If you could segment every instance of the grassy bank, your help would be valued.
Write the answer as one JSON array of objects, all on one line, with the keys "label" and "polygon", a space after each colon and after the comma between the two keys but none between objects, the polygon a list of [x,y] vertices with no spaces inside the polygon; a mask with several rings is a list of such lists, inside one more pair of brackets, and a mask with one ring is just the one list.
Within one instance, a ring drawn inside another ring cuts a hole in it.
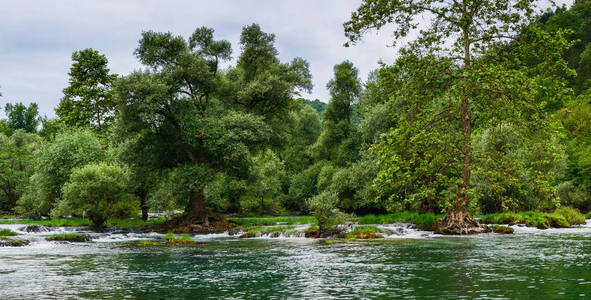
[{"label": "grassy bank", "polygon": [[585,224],[585,215],[583,215],[577,210],[567,207],[557,209],[554,213],[547,213],[534,211],[522,212],[510,212],[491,214],[480,216],[480,222],[484,224],[505,224],[509,225],[520,224],[524,224],[529,227],[535,227],[540,229],[557,228],[567,228],[574,225]]},{"label": "grassy bank", "polygon": [[[570,227],[574,225],[585,224],[585,218],[591,218],[591,212],[584,215],[573,209],[567,207],[558,209],[553,213],[547,213],[532,211],[515,213],[511,212],[499,213],[484,215],[476,215],[482,224],[505,224],[509,225],[520,224],[541,229]],[[316,219],[311,216],[279,216],[277,217],[231,217],[227,219],[236,224],[237,228],[245,232],[277,231],[293,229],[293,226],[307,224],[316,225]],[[405,222],[413,224],[416,228],[424,230],[434,230],[437,222],[444,215],[432,214],[419,214],[406,211],[382,215],[366,215],[357,217],[357,221],[359,225],[382,224],[390,224],[398,222]],[[23,220],[4,220],[0,218],[0,224],[17,224],[40,225],[50,227],[66,227],[71,226],[82,227],[92,225],[88,219],[81,219]],[[165,220],[164,216],[146,221],[139,218],[121,219],[109,219],[104,225],[118,227],[145,227],[162,224]],[[278,225],[280,227],[266,228],[262,226]],[[7,215],[11,218],[18,217],[14,215]]]},{"label": "grassy bank", "polygon": [[444,215],[438,215],[429,213],[425,214],[420,214],[409,212],[400,212],[391,214],[383,215],[374,215],[372,214],[358,217],[358,224],[390,224],[398,222],[405,222],[412,223],[416,227],[423,230],[434,230],[437,222]]}]

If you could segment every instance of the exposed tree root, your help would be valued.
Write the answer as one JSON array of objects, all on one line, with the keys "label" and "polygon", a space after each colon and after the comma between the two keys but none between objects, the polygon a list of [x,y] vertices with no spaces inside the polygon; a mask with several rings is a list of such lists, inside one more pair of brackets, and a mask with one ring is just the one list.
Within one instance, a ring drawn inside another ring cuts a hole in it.
[{"label": "exposed tree root", "polygon": [[489,232],[492,230],[487,226],[479,223],[473,218],[471,214],[466,211],[462,210],[448,212],[443,219],[439,220],[435,232],[442,234],[457,234],[462,235],[484,233]]}]

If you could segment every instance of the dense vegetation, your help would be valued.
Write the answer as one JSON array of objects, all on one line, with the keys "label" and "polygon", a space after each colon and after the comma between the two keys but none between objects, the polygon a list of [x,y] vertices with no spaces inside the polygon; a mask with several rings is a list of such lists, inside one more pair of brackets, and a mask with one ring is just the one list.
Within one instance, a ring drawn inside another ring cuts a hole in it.
[{"label": "dense vegetation", "polygon": [[[353,63],[346,61],[334,66],[334,77],[327,85],[330,95],[329,104],[301,99],[301,92],[312,90],[309,63],[300,57],[284,63],[279,58],[274,36],[255,24],[243,27],[236,64],[222,70],[219,64],[232,58],[230,42],[216,39],[214,29],[200,27],[188,38],[168,33],[144,31],[134,52],[143,68],[123,77],[109,72],[107,57],[90,48],[73,53],[68,85],[53,120],[39,117],[37,105],[5,104],[6,119],[0,121],[0,211],[15,212],[30,218],[84,217],[99,227],[111,218],[148,217],[148,211],[185,211],[175,224],[197,224],[207,229],[227,214],[247,216],[302,214],[315,215],[321,231],[329,231],[356,215],[368,215],[363,223],[385,223],[379,215],[390,214],[393,219],[410,221],[418,213],[426,214],[425,228],[434,229],[439,218],[440,231],[466,233],[483,231],[471,214],[495,214],[482,221],[495,223],[530,222],[540,228],[555,222],[581,223],[580,217],[566,206],[587,213],[591,208],[591,1],[578,1],[570,8],[556,8],[541,15],[532,1],[462,1],[438,5],[439,1],[401,1],[365,0],[344,27],[350,43],[358,42],[366,31],[393,23],[397,40],[416,30],[417,15],[429,14],[433,22],[423,29],[416,40],[404,45],[395,64],[382,66],[363,81]],[[524,216],[523,211],[538,211]]]}]

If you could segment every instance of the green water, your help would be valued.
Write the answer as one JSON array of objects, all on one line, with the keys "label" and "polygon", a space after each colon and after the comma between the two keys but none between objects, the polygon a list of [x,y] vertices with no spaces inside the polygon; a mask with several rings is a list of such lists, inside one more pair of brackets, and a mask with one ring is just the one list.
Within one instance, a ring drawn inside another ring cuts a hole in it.
[{"label": "green water", "polygon": [[423,239],[391,239],[382,241],[329,244],[307,239],[265,239],[243,240],[235,238],[202,239],[197,247],[175,247],[125,248],[127,242],[118,240],[78,244],[64,244],[41,242],[22,248],[0,248],[0,299],[75,299],[79,298],[100,299],[165,299],[178,298],[197,299],[218,298],[243,299],[333,298],[337,299],[368,298],[497,299],[501,298],[522,299],[558,299],[591,298],[591,232],[566,231],[552,234],[521,234],[510,236],[488,235],[466,238],[435,237]]}]

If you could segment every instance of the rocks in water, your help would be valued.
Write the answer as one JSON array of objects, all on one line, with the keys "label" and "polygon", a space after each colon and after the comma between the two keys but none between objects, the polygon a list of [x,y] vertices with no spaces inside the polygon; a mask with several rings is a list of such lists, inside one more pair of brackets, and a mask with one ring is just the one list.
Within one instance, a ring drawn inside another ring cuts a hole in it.
[{"label": "rocks in water", "polygon": [[49,241],[53,241],[72,242],[86,242],[91,241],[91,237],[90,236],[86,234],[72,233],[64,233],[62,234],[56,234],[48,236],[45,238]]},{"label": "rocks in water", "polygon": [[40,225],[28,225],[18,229],[21,231],[27,232],[30,233],[49,232],[50,230],[50,228]]},{"label": "rocks in water", "polygon": [[494,233],[503,234],[512,234],[514,233],[514,229],[508,226],[495,226],[493,230]]},{"label": "rocks in water", "polygon": [[5,237],[0,237],[0,247],[18,247],[25,246],[29,244],[29,241],[17,239],[13,239]]},{"label": "rocks in water", "polygon": [[374,232],[356,232],[358,233],[354,233],[354,235],[350,237],[348,237],[348,239],[359,240],[357,239],[366,240],[371,240],[381,238],[383,238],[383,236]]},{"label": "rocks in water", "polygon": [[239,236],[241,237],[238,238],[252,238],[257,237],[257,232],[249,231],[251,232],[246,232]]},{"label": "rocks in water", "polygon": [[314,238],[319,237],[319,230],[317,229],[308,229],[310,230],[306,230],[304,236],[307,238]]}]

